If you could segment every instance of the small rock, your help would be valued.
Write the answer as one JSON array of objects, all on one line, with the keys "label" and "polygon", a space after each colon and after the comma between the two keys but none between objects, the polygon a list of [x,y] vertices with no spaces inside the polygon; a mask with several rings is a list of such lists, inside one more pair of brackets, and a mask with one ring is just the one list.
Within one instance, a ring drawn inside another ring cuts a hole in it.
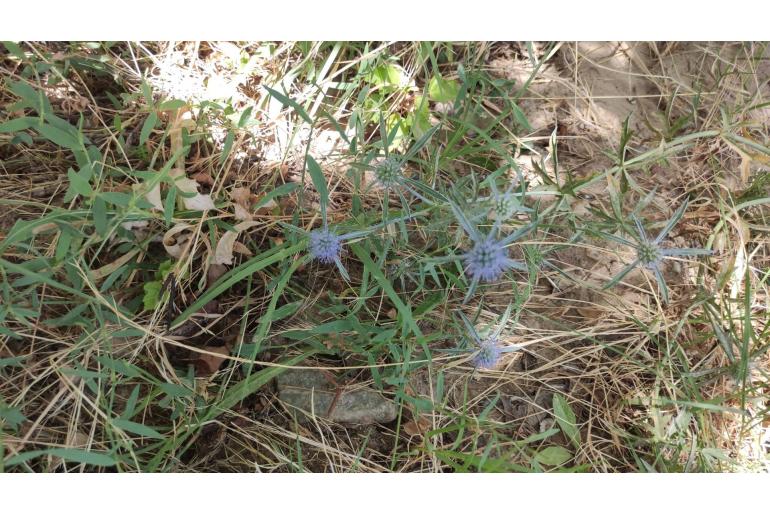
[{"label": "small rock", "polygon": [[[292,407],[300,420],[307,419],[304,412],[345,425],[363,425],[392,422],[397,416],[396,405],[371,388],[354,385],[344,386],[341,381],[339,387],[331,382],[330,378],[322,371],[311,369],[291,369],[279,375],[277,381],[279,400]],[[331,406],[340,388],[341,392],[333,406]]]}]

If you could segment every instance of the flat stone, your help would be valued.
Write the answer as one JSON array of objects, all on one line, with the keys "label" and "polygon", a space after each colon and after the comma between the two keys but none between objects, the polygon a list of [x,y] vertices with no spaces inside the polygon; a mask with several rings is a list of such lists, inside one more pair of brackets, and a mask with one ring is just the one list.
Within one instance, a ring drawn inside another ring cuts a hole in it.
[{"label": "flat stone", "polygon": [[292,408],[300,420],[307,420],[306,413],[345,425],[365,425],[392,422],[397,416],[396,405],[371,388],[358,385],[346,385],[340,380],[338,388],[323,371],[312,369],[290,369],[278,376],[277,381],[279,399]]}]

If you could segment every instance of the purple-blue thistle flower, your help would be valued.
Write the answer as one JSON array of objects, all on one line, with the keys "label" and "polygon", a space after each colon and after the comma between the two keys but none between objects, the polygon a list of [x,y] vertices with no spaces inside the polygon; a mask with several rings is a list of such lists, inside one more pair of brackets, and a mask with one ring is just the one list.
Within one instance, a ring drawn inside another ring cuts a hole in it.
[{"label": "purple-blue thistle flower", "polygon": [[460,225],[470,237],[474,244],[470,250],[460,255],[466,266],[466,273],[470,275],[471,283],[465,298],[464,303],[472,296],[479,282],[490,282],[499,279],[507,270],[512,268],[523,271],[528,271],[525,263],[519,260],[514,260],[509,257],[508,245],[515,241],[533,228],[533,224],[520,228],[504,238],[498,240],[495,235],[499,232],[501,220],[496,221],[493,228],[487,235],[483,235],[471,222],[468,218],[456,204],[449,202],[451,207]]},{"label": "purple-blue thistle flower", "polygon": [[309,252],[312,258],[326,264],[330,264],[335,262],[340,259],[341,245],[344,238],[334,233],[326,227],[323,227],[310,232]]},{"label": "purple-blue thistle flower", "polygon": [[493,369],[497,364],[502,354],[503,350],[496,336],[492,336],[478,343],[478,349],[473,357],[473,361],[476,367],[480,369]]},{"label": "purple-blue thistle flower", "polygon": [[[310,258],[318,261],[324,264],[335,264],[340,272],[346,280],[351,280],[341,260],[341,255],[343,242],[365,236],[378,229],[385,227],[390,224],[411,219],[415,215],[408,215],[401,217],[391,219],[363,230],[354,231],[344,234],[339,234],[330,229],[324,220],[322,227],[308,232],[302,231],[308,238],[308,249]],[[286,226],[294,230],[298,230],[290,226]]]},{"label": "purple-blue thistle flower", "polygon": [[489,282],[497,280],[507,269],[512,267],[515,263],[509,258],[508,249],[500,242],[490,236],[481,241],[476,241],[471,250],[462,255],[469,273],[474,281],[484,281]]},{"label": "purple-blue thistle flower", "polygon": [[460,310],[459,315],[473,341],[475,349],[472,357],[472,361],[477,369],[492,369],[496,367],[503,353],[516,351],[521,348],[517,346],[502,346],[500,340],[500,336],[511,314],[513,305],[509,305],[499,322],[498,328],[489,333],[486,337],[482,338],[470,320]]}]

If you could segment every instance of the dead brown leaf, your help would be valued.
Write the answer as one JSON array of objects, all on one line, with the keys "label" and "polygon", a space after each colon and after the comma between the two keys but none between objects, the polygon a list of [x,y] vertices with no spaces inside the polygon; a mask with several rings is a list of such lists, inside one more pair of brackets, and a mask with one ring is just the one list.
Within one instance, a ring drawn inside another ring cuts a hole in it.
[{"label": "dead brown leaf", "polygon": [[198,172],[192,176],[192,179],[200,184],[204,185],[213,186],[214,184],[214,180],[208,172]]},{"label": "dead brown leaf", "polygon": [[243,243],[236,241],[233,246],[233,252],[244,255],[249,256],[253,256],[253,254],[250,249],[243,244]]},{"label": "dead brown leaf", "polygon": [[234,227],[236,231],[228,231],[223,235],[221,237],[217,245],[215,253],[211,260],[211,264],[232,264],[234,248],[237,238],[242,231],[254,226],[258,224],[258,222],[245,221],[238,224]]},{"label": "dead brown leaf", "polygon": [[408,435],[413,436],[422,436],[425,432],[429,430],[431,426],[430,422],[425,416],[421,415],[414,420],[407,422],[404,426],[404,430]]},{"label": "dead brown leaf", "polygon": [[232,190],[230,194],[231,199],[236,203],[248,209],[254,201],[256,195],[253,195],[248,187],[237,187]]},{"label": "dead brown leaf", "polygon": [[175,258],[179,259],[183,254],[188,243],[192,235],[193,228],[191,225],[184,223],[179,223],[170,229],[164,234],[162,242],[164,247],[168,254]]},{"label": "dead brown leaf", "polygon": [[227,272],[227,266],[222,264],[211,264],[208,269],[207,274],[207,281],[209,285],[213,284],[215,282],[223,275]]},{"label": "dead brown leaf", "polygon": [[229,346],[209,346],[202,349],[207,352],[199,355],[195,362],[196,373],[199,375],[211,375],[217,371],[225,360],[229,358],[229,354],[231,350]]},{"label": "dead brown leaf", "polygon": [[234,215],[237,220],[246,221],[252,220],[253,218],[252,214],[250,213],[248,209],[244,207],[240,204],[236,203],[234,206],[235,210]]}]

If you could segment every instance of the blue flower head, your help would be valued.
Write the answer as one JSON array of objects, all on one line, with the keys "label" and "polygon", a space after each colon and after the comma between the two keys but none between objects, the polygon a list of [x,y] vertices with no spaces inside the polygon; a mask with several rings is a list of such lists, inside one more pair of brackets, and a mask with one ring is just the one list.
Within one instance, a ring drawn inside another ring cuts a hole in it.
[{"label": "blue flower head", "polygon": [[341,246],[344,238],[336,234],[326,227],[323,227],[310,232],[309,250],[312,258],[326,264],[330,264],[335,262],[340,259]]},{"label": "blue flower head", "polygon": [[473,280],[489,282],[497,280],[507,269],[514,266],[514,262],[509,257],[508,249],[498,241],[490,236],[484,240],[476,242],[470,251],[466,252],[463,256],[467,269]]},{"label": "blue flower head", "polygon": [[483,235],[470,221],[457,205],[450,201],[451,207],[458,221],[473,242],[473,247],[461,255],[466,267],[466,273],[471,277],[471,284],[465,298],[466,302],[475,290],[479,282],[491,282],[497,280],[509,269],[516,269],[522,271],[528,271],[524,262],[510,258],[507,246],[513,242],[533,228],[532,224],[518,229],[509,235],[501,239],[496,237],[500,227],[500,219],[496,222],[489,234]]},{"label": "blue flower head", "polygon": [[473,359],[473,361],[476,367],[482,369],[491,369],[495,367],[501,357],[503,350],[497,337],[492,336],[478,343],[478,349]]},{"label": "blue flower head", "polygon": [[320,228],[308,232],[301,230],[289,225],[284,225],[289,229],[302,232],[308,239],[308,249],[310,258],[324,264],[335,264],[340,272],[346,280],[351,280],[341,260],[342,246],[345,241],[363,237],[390,224],[411,219],[414,215],[405,216],[391,219],[362,230],[355,231],[344,234],[339,234],[328,227],[325,221]]},{"label": "blue flower head", "polygon": [[496,367],[503,353],[519,350],[520,347],[514,345],[505,347],[501,345],[500,338],[503,329],[506,325],[512,310],[512,305],[509,305],[502,317],[497,328],[484,338],[480,336],[472,322],[468,319],[462,311],[458,312],[464,324],[468,333],[471,337],[474,345],[472,361],[477,369],[492,369]]}]

